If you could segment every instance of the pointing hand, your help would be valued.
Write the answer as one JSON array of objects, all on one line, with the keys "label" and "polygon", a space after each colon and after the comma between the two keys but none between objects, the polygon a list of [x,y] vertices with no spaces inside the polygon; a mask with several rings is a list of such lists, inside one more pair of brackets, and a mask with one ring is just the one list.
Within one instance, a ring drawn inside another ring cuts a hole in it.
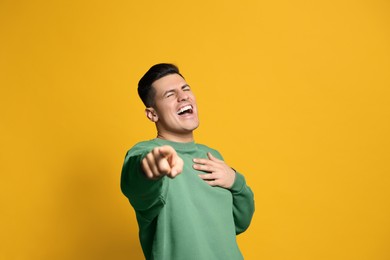
[{"label": "pointing hand", "polygon": [[182,172],[184,163],[183,161],[177,154],[173,147],[167,145],[159,147],[156,147],[150,152],[145,156],[141,163],[142,169],[148,179],[158,179],[164,176],[167,176],[171,178],[174,178]]}]

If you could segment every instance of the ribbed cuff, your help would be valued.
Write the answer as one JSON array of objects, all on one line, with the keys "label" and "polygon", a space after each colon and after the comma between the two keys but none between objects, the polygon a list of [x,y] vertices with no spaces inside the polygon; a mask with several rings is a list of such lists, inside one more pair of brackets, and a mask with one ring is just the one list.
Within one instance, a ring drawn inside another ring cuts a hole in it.
[{"label": "ribbed cuff", "polygon": [[237,172],[234,173],[236,173],[235,180],[230,190],[233,193],[240,193],[245,185],[246,184],[245,179],[243,175]]}]

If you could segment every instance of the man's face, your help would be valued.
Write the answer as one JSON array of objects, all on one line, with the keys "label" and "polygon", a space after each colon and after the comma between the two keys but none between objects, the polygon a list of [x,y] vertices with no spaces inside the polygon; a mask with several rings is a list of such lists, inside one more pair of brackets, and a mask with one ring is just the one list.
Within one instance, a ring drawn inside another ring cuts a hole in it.
[{"label": "man's face", "polygon": [[179,74],[170,74],[155,81],[152,85],[155,90],[155,98],[154,96],[155,105],[151,108],[147,108],[147,114],[150,119],[155,122],[159,133],[162,137],[174,140],[177,137],[192,135],[192,131],[196,129],[199,124],[197,107],[195,97],[186,81]]}]

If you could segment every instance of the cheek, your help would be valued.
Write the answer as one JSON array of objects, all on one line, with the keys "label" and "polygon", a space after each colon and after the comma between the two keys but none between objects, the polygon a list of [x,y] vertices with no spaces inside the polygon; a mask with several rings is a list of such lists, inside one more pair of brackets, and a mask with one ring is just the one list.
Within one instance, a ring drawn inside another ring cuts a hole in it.
[{"label": "cheek", "polygon": [[156,106],[156,111],[157,115],[161,118],[168,118],[173,116],[176,111],[175,112],[175,107],[165,104],[164,105],[160,104],[159,106]]},{"label": "cheek", "polygon": [[195,95],[191,94],[191,96],[190,96],[192,100],[196,102],[196,98]]}]

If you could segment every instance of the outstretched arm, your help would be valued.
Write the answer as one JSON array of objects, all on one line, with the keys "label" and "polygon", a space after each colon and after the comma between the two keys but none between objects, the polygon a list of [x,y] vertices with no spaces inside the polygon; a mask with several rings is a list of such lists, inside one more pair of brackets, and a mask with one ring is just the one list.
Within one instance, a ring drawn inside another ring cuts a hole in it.
[{"label": "outstretched arm", "polygon": [[166,178],[162,178],[165,176],[172,178],[181,173],[183,166],[183,162],[176,152],[171,146],[151,147],[144,147],[140,146],[129,151],[126,156],[122,170],[121,181],[121,186],[122,192],[126,195],[137,212],[142,215],[143,218],[151,220],[156,216],[164,205],[164,197],[166,197],[168,190],[168,183]]}]

